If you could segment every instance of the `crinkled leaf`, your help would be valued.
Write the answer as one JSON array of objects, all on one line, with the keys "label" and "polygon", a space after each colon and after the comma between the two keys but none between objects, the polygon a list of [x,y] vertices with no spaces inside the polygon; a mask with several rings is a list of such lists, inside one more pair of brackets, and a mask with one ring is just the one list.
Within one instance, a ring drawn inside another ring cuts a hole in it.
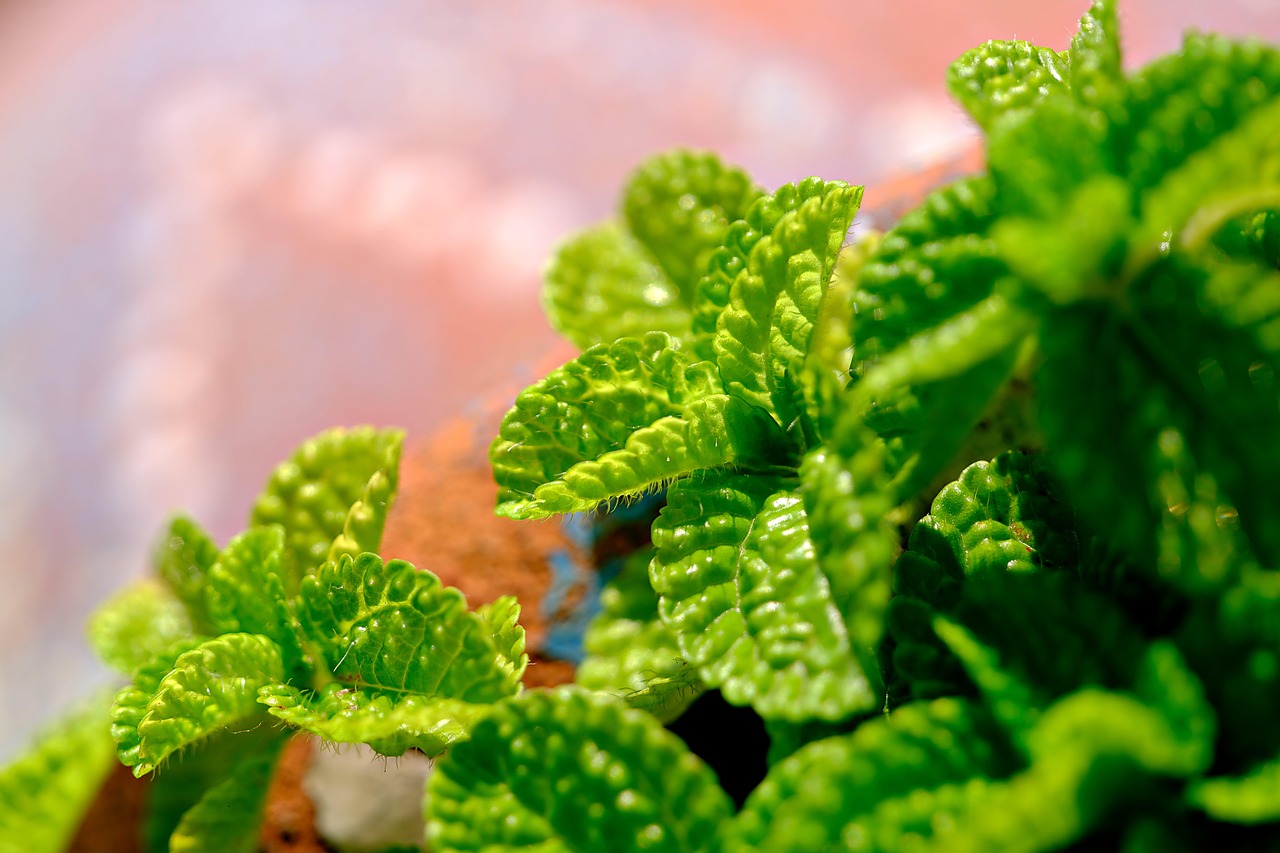
[{"label": "crinkled leaf", "polygon": [[173,853],[255,853],[258,849],[261,819],[266,805],[266,799],[279,754],[287,739],[280,737],[271,742],[264,751],[253,753],[241,759],[224,779],[209,789],[193,807],[184,814],[169,840],[169,850]]},{"label": "crinkled leaf", "polygon": [[1280,50],[1257,40],[1232,40],[1216,34],[1191,33],[1186,38],[1181,50],[1151,62],[1130,78],[1126,97],[1112,107],[1112,140],[1131,185],[1141,190],[1156,185],[1181,164],[1241,124],[1252,113],[1280,94]]},{"label": "crinkled leaf", "polygon": [[191,620],[187,609],[168,587],[153,579],[144,579],[133,583],[114,595],[92,615],[88,628],[89,641],[99,657],[116,670],[128,673],[150,660],[177,640],[193,633]]},{"label": "crinkled leaf", "polygon": [[732,815],[732,805],[711,770],[651,716],[610,699],[569,687],[548,691],[534,691],[500,704],[474,731],[471,740],[457,746],[439,762],[429,782],[427,801],[428,845],[441,853],[517,848],[559,851],[717,850],[720,825]]},{"label": "crinkled leaf", "polygon": [[365,743],[384,756],[399,756],[409,749],[417,749],[432,758],[469,735],[471,729],[491,706],[414,693],[399,694],[367,688],[344,687],[341,683],[331,683],[317,693],[307,693],[285,685],[268,685],[260,690],[259,701],[268,707],[272,715],[291,725],[336,743]]},{"label": "crinkled leaf", "polygon": [[275,469],[252,511],[250,523],[254,526],[279,525],[285,529],[284,575],[286,592],[296,592],[299,579],[326,561],[342,555],[378,550],[385,516],[397,484],[403,433],[398,430],[377,430],[371,427],[329,430],[303,443],[290,458]]},{"label": "crinkled leaf", "polygon": [[296,625],[286,603],[283,582],[284,531],[280,526],[254,527],[230,540],[207,573],[208,612],[217,633],[252,633],[269,637],[278,646],[287,669],[301,665],[303,653],[298,639]]},{"label": "crinkled leaf", "polygon": [[664,622],[674,628],[683,653],[709,686],[716,687],[734,704],[750,704],[765,718],[838,720],[875,706],[878,702],[814,553],[803,504],[796,492],[784,489],[771,495],[769,477],[713,474],[701,482],[690,480],[674,486],[653,532],[657,555],[650,570]]},{"label": "crinkled leaf", "polygon": [[985,711],[961,700],[945,699],[903,707],[878,720],[869,721],[849,735],[827,738],[810,744],[771,768],[763,783],[752,793],[734,822],[727,846],[730,850],[806,851],[855,848],[871,851],[897,851],[929,834],[932,824],[943,827],[968,798],[955,795],[955,786],[971,785],[980,790],[988,779],[999,778],[1013,768],[1012,756]]},{"label": "crinkled leaf", "polygon": [[1069,63],[1071,91],[1078,100],[1089,105],[1096,105],[1116,97],[1116,92],[1124,83],[1120,42],[1115,0],[1094,0],[1090,8],[1082,17],[1066,57]]},{"label": "crinkled leaf", "polygon": [[[789,210],[779,218],[768,235],[753,245],[743,270],[735,277],[729,296],[729,303],[718,317],[713,349],[727,391],[760,407],[777,411],[781,401],[785,411],[790,403],[776,393],[777,376],[806,352],[817,308],[862,195],[861,188],[809,178],[799,184],[782,187],[774,196],[787,198],[778,204]],[[783,410],[784,422],[790,422]]]},{"label": "crinkled leaf", "polygon": [[1018,40],[1008,41],[990,41],[965,53],[948,67],[947,83],[950,93],[982,128],[989,128],[996,119],[1010,111],[1027,107],[1048,94],[1067,91],[1067,78],[1070,72],[1069,61],[1059,52]]},{"label": "crinkled leaf", "polygon": [[1187,800],[1215,819],[1232,823],[1248,824],[1269,823],[1280,819],[1280,759],[1260,763],[1243,776],[1233,777],[1212,777],[1195,781],[1187,788]]},{"label": "crinkled leaf", "polygon": [[581,349],[627,337],[638,337],[649,331],[661,331],[678,338],[687,333],[690,323],[690,308],[678,285],[669,279],[650,252],[619,223],[607,222],[579,232],[558,248],[545,273],[543,304],[550,324]]},{"label": "crinkled leaf", "polygon": [[342,685],[398,695],[413,694],[472,702],[490,702],[519,690],[519,670],[511,658],[523,656],[523,643],[515,628],[491,624],[482,616],[467,609],[464,596],[455,588],[443,586],[436,576],[397,559],[384,563],[376,554],[366,553],[353,560],[345,555],[336,563],[327,563],[303,581],[296,609],[307,639],[332,674]]},{"label": "crinkled leaf", "polygon": [[508,595],[500,597],[489,603],[476,608],[476,613],[484,622],[499,654],[501,663],[505,665],[513,678],[518,680],[522,678],[529,663],[529,657],[526,651],[526,638],[524,629],[519,622],[521,607],[516,597]]},{"label": "crinkled leaf", "polygon": [[592,510],[606,502],[633,498],[658,490],[679,477],[700,470],[732,465],[762,469],[774,464],[784,465],[794,457],[790,442],[767,412],[726,393],[716,394],[691,402],[678,417],[665,417],[632,433],[622,448],[574,465],[559,478],[535,489],[532,500],[519,509],[522,517],[530,518]]},{"label": "crinkled leaf", "polygon": [[489,452],[499,489],[498,513],[517,516],[531,500],[537,487],[558,480],[577,464],[623,448],[631,434],[664,418],[678,416],[690,402],[722,391],[713,365],[693,359],[668,335],[657,332],[594,347],[523,391],[505,417]]},{"label": "crinkled leaf", "polygon": [[649,581],[648,568],[651,552],[648,548],[630,557],[619,573],[600,592],[600,612],[588,627],[584,640],[585,658],[576,670],[575,681],[582,686],[615,694],[632,706],[648,710],[665,723],[677,717],[705,690],[694,669],[683,660],[675,632],[659,617],[659,599]]},{"label": "crinkled leaf", "polygon": [[108,724],[108,701],[103,697],[59,719],[36,739],[28,749],[0,771],[0,851],[7,853],[60,853],[65,850],[98,790],[114,764],[114,752]]},{"label": "crinkled leaf", "polygon": [[743,218],[762,192],[742,170],[725,164],[712,153],[677,150],[646,160],[629,179],[622,203],[622,212],[633,234],[647,247],[688,305],[693,300],[697,283],[707,267],[709,256],[722,242],[730,223]]},{"label": "crinkled leaf", "polygon": [[135,684],[118,694],[112,713],[112,732],[121,762],[133,768],[135,776],[143,776],[175,752],[218,731],[231,727],[248,728],[264,720],[256,700],[257,690],[265,684],[282,680],[285,675],[279,649],[269,638],[250,634],[228,634],[209,640],[177,657],[170,671],[154,682],[152,674],[135,675]]},{"label": "crinkled leaf", "polygon": [[214,632],[207,610],[206,591],[207,574],[218,555],[218,548],[211,538],[191,519],[179,516],[172,519],[157,543],[153,555],[153,564],[157,573],[187,609],[193,627],[198,633],[209,634]]}]

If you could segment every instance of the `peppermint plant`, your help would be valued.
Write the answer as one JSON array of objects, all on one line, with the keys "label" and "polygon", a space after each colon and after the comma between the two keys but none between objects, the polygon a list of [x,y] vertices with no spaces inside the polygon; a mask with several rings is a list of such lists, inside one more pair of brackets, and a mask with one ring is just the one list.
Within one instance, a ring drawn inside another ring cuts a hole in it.
[{"label": "peppermint plant", "polygon": [[[1280,526],[1280,385],[1280,49],[1193,32],[1178,51],[1131,72],[1123,68],[1114,0],[1095,0],[1066,50],[995,40],[964,54],[948,71],[948,88],[985,134],[986,170],[938,189],[885,233],[849,238],[863,189],[814,177],[768,192],[712,154],[676,150],[650,159],[626,183],[618,217],[569,238],[547,268],[547,314],[582,353],[520,394],[490,449],[501,515],[525,519],[656,510],[649,543],[616,563],[585,639],[577,686],[522,690],[523,636],[510,598],[473,611],[429,572],[375,555],[397,475],[400,434],[369,429],[322,435],[274,473],[245,533],[219,548],[189,520],[174,521],[158,550],[155,574],[107,604],[90,628],[99,652],[132,679],[110,705],[111,730],[73,725],[0,777],[0,800],[23,818],[0,817],[0,842],[40,830],[55,845],[92,785],[32,783],[114,753],[138,775],[157,770],[146,832],[153,850],[251,850],[276,755],[292,733],[439,756],[423,801],[431,851],[1264,850],[1280,847]],[[764,779],[736,804],[713,768],[667,726],[710,690],[761,718],[771,740]]]}]

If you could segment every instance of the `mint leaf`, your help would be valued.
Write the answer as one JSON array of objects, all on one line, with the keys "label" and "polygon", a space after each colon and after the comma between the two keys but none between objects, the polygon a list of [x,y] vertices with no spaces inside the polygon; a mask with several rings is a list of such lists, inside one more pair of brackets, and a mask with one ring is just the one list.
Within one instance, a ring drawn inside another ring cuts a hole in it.
[{"label": "mint leaf", "polygon": [[91,616],[88,627],[89,640],[96,654],[111,667],[123,673],[128,673],[150,660],[177,640],[194,633],[187,609],[168,587],[155,580],[144,579],[135,582],[114,595]]},{"label": "mint leaf", "polygon": [[727,391],[762,408],[777,410],[781,401],[784,418],[789,404],[772,390],[779,373],[807,351],[808,338],[822,293],[827,287],[841,246],[861,199],[861,188],[814,178],[778,189],[774,203],[788,211],[780,216],[769,233],[753,246],[744,269],[734,278],[728,304],[718,317],[713,349]]},{"label": "mint leaf", "polygon": [[533,691],[501,703],[476,727],[470,740],[455,747],[438,764],[427,786],[428,845],[441,853],[519,847],[550,851],[716,850],[718,829],[732,815],[732,804],[709,769],[648,714],[629,709],[616,701],[572,688]]},{"label": "mint leaf", "polygon": [[437,756],[453,744],[468,737],[474,725],[492,706],[409,692],[401,694],[368,688],[343,687],[342,683],[332,683],[315,693],[306,693],[294,687],[273,684],[262,687],[258,699],[277,719],[334,743],[366,743],[379,754],[392,757],[402,755],[409,749],[418,749],[429,757]]},{"label": "mint leaf", "polygon": [[286,604],[283,586],[284,531],[278,526],[252,528],[231,540],[208,571],[207,582],[208,611],[218,633],[252,633],[268,637],[278,646],[286,669],[300,667],[304,660],[294,621]]},{"label": "mint leaf", "polygon": [[855,848],[879,851],[904,849],[908,837],[916,842],[949,823],[968,798],[956,795],[955,785],[969,785],[980,791],[984,780],[1001,777],[1015,766],[998,732],[983,710],[963,701],[944,699],[932,703],[907,706],[860,726],[854,733],[812,742],[770,769],[764,781],[750,796],[729,831],[728,850],[804,851]]},{"label": "mint leaf", "polygon": [[949,66],[947,73],[947,84],[950,94],[965,108],[980,127],[988,130],[997,119],[1011,111],[1029,106],[1049,94],[1066,92],[1070,69],[1070,61],[1057,51],[1033,45],[1025,41],[990,41],[967,52]]},{"label": "mint leaf", "polygon": [[280,752],[287,740],[280,738],[272,742],[265,751],[249,755],[238,762],[225,779],[209,789],[193,807],[184,814],[170,838],[168,849],[173,853],[254,853],[258,848],[261,821],[268,791]]},{"label": "mint leaf", "polygon": [[218,555],[218,548],[211,538],[193,520],[181,516],[173,518],[155,546],[152,562],[157,574],[169,587],[186,608],[195,631],[204,634],[214,633],[207,611],[205,588],[208,572]]},{"label": "mint leaf", "polygon": [[1114,96],[1115,92],[1124,82],[1115,0],[1094,0],[1090,8],[1080,20],[1078,32],[1074,37],[1067,55],[1070,68],[1071,93],[1084,104],[1097,106]]},{"label": "mint leaf", "polygon": [[134,685],[121,691],[112,710],[112,734],[117,743],[120,761],[133,769],[135,776],[144,776],[177,750],[233,725],[249,729],[263,721],[255,698],[261,685],[282,680],[285,674],[278,647],[268,638],[250,634],[228,634],[204,642],[178,656],[167,673],[158,678],[152,673],[138,673]]},{"label": "mint leaf", "polygon": [[657,552],[651,571],[664,622],[674,628],[683,653],[709,686],[718,687],[730,703],[752,705],[763,717],[800,721],[811,718],[839,720],[873,707],[878,701],[864,673],[815,556],[802,501],[794,492],[785,489],[771,494],[768,478],[729,475],[678,484],[668,492],[668,502],[652,531]]},{"label": "mint leaf", "polygon": [[580,349],[626,337],[638,337],[649,331],[661,331],[677,337],[687,333],[690,323],[689,306],[678,286],[668,278],[650,252],[631,234],[617,223],[608,222],[578,233],[558,248],[545,273],[543,304],[550,324]]},{"label": "mint leaf", "polygon": [[761,192],[742,170],[726,165],[711,153],[677,150],[645,161],[630,178],[624,194],[621,210],[630,229],[649,250],[680,291],[686,304],[692,302],[696,285],[707,266],[709,256],[721,243],[730,223],[742,218]]},{"label": "mint leaf", "polygon": [[675,632],[660,619],[659,598],[650,583],[648,569],[652,554],[650,549],[644,549],[629,557],[620,572],[603,587],[600,596],[600,612],[588,626],[583,643],[586,656],[576,670],[575,681],[586,688],[614,693],[632,706],[649,711],[665,723],[676,718],[705,690],[694,669],[683,660]]},{"label": "mint leaf", "polygon": [[305,635],[335,679],[346,685],[399,696],[411,694],[487,703],[520,689],[519,675],[510,658],[514,639],[502,627],[496,630],[479,615],[468,610],[462,592],[442,585],[436,576],[397,559],[384,563],[376,554],[366,553],[355,559],[344,556],[336,563],[327,563],[303,581],[296,609]]},{"label": "mint leaf", "polygon": [[1229,823],[1248,824],[1270,823],[1280,819],[1280,760],[1274,759],[1258,764],[1246,774],[1236,777],[1211,777],[1195,781],[1187,788],[1187,800],[1213,818]]},{"label": "mint leaf", "polygon": [[654,332],[637,339],[626,339],[592,348],[523,391],[505,417],[489,452],[498,486],[498,514],[519,515],[533,502],[537,487],[559,479],[575,465],[623,448],[631,434],[665,417],[678,416],[690,402],[722,391],[713,367],[683,352],[669,335]]},{"label": "mint leaf", "polygon": [[396,430],[376,430],[369,426],[348,430],[334,429],[303,443],[290,459],[276,468],[251,513],[251,526],[279,525],[285,530],[284,575],[286,593],[295,593],[300,578],[327,560],[354,551],[376,551],[380,543],[385,514],[396,487],[403,433]]},{"label": "mint leaf", "polygon": [[59,719],[38,736],[30,748],[0,770],[0,850],[31,853],[59,853],[66,850],[84,815],[114,764],[112,743],[105,713],[108,703],[103,697]]}]

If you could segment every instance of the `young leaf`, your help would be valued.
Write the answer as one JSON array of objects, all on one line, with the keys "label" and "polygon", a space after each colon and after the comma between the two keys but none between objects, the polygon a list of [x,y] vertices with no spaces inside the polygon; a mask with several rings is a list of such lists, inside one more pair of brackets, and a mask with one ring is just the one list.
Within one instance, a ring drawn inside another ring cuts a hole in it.
[{"label": "young leaf", "polygon": [[759,468],[786,464],[793,456],[790,442],[767,412],[734,396],[717,393],[691,402],[678,417],[666,417],[632,433],[622,448],[574,465],[559,478],[536,488],[530,501],[520,508],[521,517],[534,518],[550,515],[593,510],[603,503],[636,497],[660,489],[677,478],[696,471],[730,465]]},{"label": "young leaf", "polygon": [[368,688],[374,693],[413,694],[472,702],[490,702],[520,690],[520,680],[511,656],[523,654],[523,638],[510,629],[489,624],[484,617],[467,610],[464,596],[456,588],[444,587],[436,576],[397,559],[384,563],[376,554],[366,553],[355,559],[345,556],[336,563],[327,563],[302,583],[297,610],[305,635],[333,676],[346,686]]},{"label": "young leaf", "polygon": [[112,712],[113,732],[121,762],[133,768],[135,777],[145,775],[177,750],[230,726],[248,727],[261,722],[256,698],[259,687],[283,679],[284,671],[278,647],[268,638],[250,634],[227,634],[207,641],[177,657],[168,673],[156,680],[151,673],[135,675],[135,684],[119,693]]},{"label": "young leaf", "polygon": [[666,276],[651,253],[619,223],[607,222],[578,233],[558,248],[545,273],[543,304],[549,323],[582,350],[625,337],[638,337],[650,331],[661,331],[678,338],[687,333],[690,325],[689,305],[679,287]]},{"label": "young leaf", "polygon": [[505,417],[489,452],[498,486],[498,514],[517,516],[524,511],[539,486],[559,479],[575,465],[623,448],[631,434],[666,417],[678,416],[690,402],[722,391],[712,365],[698,362],[682,351],[669,335],[654,332],[637,339],[626,339],[593,348],[523,391]]},{"label": "young leaf", "polygon": [[157,573],[187,609],[193,628],[197,633],[210,634],[215,632],[208,615],[205,588],[208,572],[218,555],[218,548],[211,538],[191,519],[179,516],[171,520],[167,529],[156,544],[153,556],[153,564]]},{"label": "young leaf", "polygon": [[194,806],[185,813],[169,840],[168,849],[173,853],[255,853],[258,849],[260,825],[268,791],[280,752],[287,740],[282,737],[272,741],[265,751],[254,753],[242,759],[223,780],[208,790]]},{"label": "young leaf", "polygon": [[217,633],[252,633],[268,637],[278,646],[287,669],[301,665],[303,655],[293,619],[286,604],[282,576],[283,571],[284,533],[279,526],[252,528],[229,542],[207,573],[207,605],[211,620]]},{"label": "young leaf", "polygon": [[113,746],[106,719],[107,700],[103,697],[60,719],[39,736],[29,749],[0,771],[0,851],[7,853],[60,853],[66,849],[96,793],[113,766]]},{"label": "young leaf", "polygon": [[629,557],[619,574],[606,584],[600,595],[600,612],[591,623],[584,638],[585,658],[575,672],[575,682],[587,688],[614,693],[631,705],[649,711],[665,723],[679,716],[704,689],[694,669],[683,660],[675,632],[659,617],[659,599],[650,584],[648,570],[651,553],[647,548]]},{"label": "young leaf", "polygon": [[276,684],[263,686],[258,699],[276,718],[334,743],[366,743],[382,756],[401,756],[409,749],[417,749],[434,758],[455,743],[468,737],[472,728],[492,706],[415,693],[398,694],[369,688],[343,687],[341,683],[331,683],[316,693],[305,693],[294,687]]},{"label": "young leaf", "polygon": [[874,707],[879,701],[868,681],[815,556],[802,501],[793,491],[783,490],[768,496],[769,479],[757,476],[714,475],[701,482],[685,481],[668,491],[668,503],[652,530],[657,554],[650,570],[664,622],[674,628],[682,650],[709,686],[718,687],[730,703],[752,705],[761,716],[798,722],[809,719],[839,720]]},{"label": "young leaf", "polygon": [[790,210],[779,218],[770,233],[753,246],[744,270],[734,279],[728,304],[718,317],[713,349],[727,391],[762,408],[776,410],[780,399],[773,389],[779,375],[807,351],[808,339],[821,297],[828,284],[838,254],[861,199],[861,188],[810,178],[797,185],[782,188],[774,195],[788,199],[780,205]]},{"label": "young leaf", "polygon": [[289,460],[276,468],[251,513],[251,526],[280,525],[285,530],[284,575],[286,593],[295,593],[300,578],[327,560],[346,553],[378,550],[385,515],[396,487],[403,433],[396,430],[376,430],[369,426],[350,430],[334,429],[303,443]]},{"label": "young leaf", "polygon": [[743,218],[761,192],[744,172],[723,163],[713,154],[679,150],[647,160],[632,176],[625,191],[622,207],[627,224],[640,241],[646,245],[680,291],[686,303],[691,303],[697,283],[707,266],[709,256],[721,243],[730,223]]},{"label": "young leaf", "polygon": [[120,672],[129,673],[156,656],[178,639],[191,635],[193,630],[188,610],[169,588],[154,579],[143,579],[132,584],[113,596],[94,613],[89,622],[88,635],[94,650],[103,661]]},{"label": "young leaf", "polygon": [[477,608],[476,613],[484,622],[499,654],[500,665],[505,665],[512,679],[521,680],[529,663],[529,657],[525,649],[526,640],[524,628],[519,623],[521,608],[516,596],[506,595]]},{"label": "young leaf", "polygon": [[1068,90],[1067,79],[1070,73],[1070,61],[1057,51],[1033,45],[1025,41],[990,41],[967,52],[949,66],[947,73],[947,85],[951,95],[965,108],[981,128],[988,130],[997,119],[1011,111],[1032,105],[1039,99],[1053,93],[1064,93]]},{"label": "young leaf", "polygon": [[719,827],[732,815],[732,804],[709,769],[648,714],[626,708],[622,703],[570,687],[532,692],[501,703],[476,728],[470,740],[455,747],[437,766],[427,786],[428,846],[439,853],[535,847],[542,852],[569,851],[716,850]]},{"label": "young leaf", "polygon": [[[728,834],[727,850],[807,851],[855,848],[871,851],[901,851],[930,833],[932,826],[946,826],[968,797],[952,797],[953,786],[969,784],[980,790],[984,780],[1003,777],[1014,765],[1003,739],[985,712],[971,703],[943,698],[932,703],[904,706],[883,718],[865,723],[849,735],[828,738],[809,744],[770,769],[763,783],[751,794]],[[908,820],[903,810],[922,812],[918,821]],[[912,810],[913,802],[926,808]]]},{"label": "young leaf", "polygon": [[1112,98],[1124,81],[1115,0],[1094,0],[1090,8],[1080,20],[1079,28],[1067,53],[1070,70],[1071,93],[1085,105],[1097,106]]}]

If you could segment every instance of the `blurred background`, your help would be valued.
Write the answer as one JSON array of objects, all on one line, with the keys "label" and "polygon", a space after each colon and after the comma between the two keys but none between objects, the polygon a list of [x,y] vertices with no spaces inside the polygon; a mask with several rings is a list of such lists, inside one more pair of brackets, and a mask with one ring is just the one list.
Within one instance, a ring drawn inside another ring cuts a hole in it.
[{"label": "blurred background", "polygon": [[[538,311],[538,271],[559,238],[612,212],[620,182],[643,156],[676,145],[713,148],[770,187],[812,174],[878,187],[972,144],[971,130],[942,90],[946,64],[985,39],[1016,37],[1065,48],[1087,0],[939,0],[768,2],[761,0],[495,0],[491,2],[295,0],[76,0],[0,0],[0,763],[9,759],[44,720],[109,679],[82,642],[82,623],[98,601],[145,569],[152,538],[175,508],[193,514],[222,541],[240,529],[268,470],[307,436],[333,425],[398,424],[419,438],[498,388],[525,380],[556,340]],[[1135,65],[1174,48],[1188,26],[1280,40],[1280,0],[1122,0],[1126,61]]]}]

